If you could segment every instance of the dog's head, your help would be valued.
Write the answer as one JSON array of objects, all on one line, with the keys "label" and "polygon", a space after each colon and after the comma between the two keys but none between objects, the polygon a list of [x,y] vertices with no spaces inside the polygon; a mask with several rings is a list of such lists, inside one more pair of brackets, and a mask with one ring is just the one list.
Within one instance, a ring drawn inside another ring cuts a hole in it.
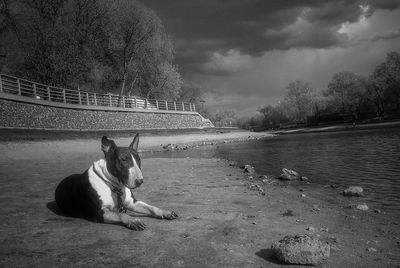
[{"label": "dog's head", "polygon": [[109,139],[105,136],[102,137],[102,151],[104,152],[108,171],[115,177],[124,185],[129,188],[132,189],[139,187],[143,182],[143,176],[141,170],[141,161],[138,152],[137,152],[139,140],[139,134],[136,134],[131,144],[127,147],[117,147],[114,141]]}]

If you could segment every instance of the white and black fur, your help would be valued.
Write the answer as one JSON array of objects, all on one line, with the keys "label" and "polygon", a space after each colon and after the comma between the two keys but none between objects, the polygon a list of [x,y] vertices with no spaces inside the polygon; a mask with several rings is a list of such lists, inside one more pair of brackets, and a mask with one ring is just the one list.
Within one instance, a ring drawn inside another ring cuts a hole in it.
[{"label": "white and black fur", "polygon": [[84,173],[71,175],[60,182],[55,193],[55,199],[58,206],[62,212],[69,216],[85,218],[99,222],[122,224],[131,229],[136,230],[142,230],[146,227],[142,221],[125,213],[124,210],[130,211],[145,216],[149,216],[162,219],[174,219],[178,217],[175,212],[163,210],[140,201],[135,200],[130,191],[140,186],[143,182],[143,176],[141,170],[141,160],[137,151],[139,140],[139,135],[137,134],[128,148],[117,147],[114,141],[110,140],[103,136],[101,149],[106,157],[95,162]]}]

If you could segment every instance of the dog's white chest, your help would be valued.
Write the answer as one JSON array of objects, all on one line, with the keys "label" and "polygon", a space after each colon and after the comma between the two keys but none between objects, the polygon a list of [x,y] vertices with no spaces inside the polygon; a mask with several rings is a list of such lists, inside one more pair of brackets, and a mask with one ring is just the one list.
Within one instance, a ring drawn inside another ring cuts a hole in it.
[{"label": "dog's white chest", "polygon": [[110,187],[100,178],[99,177],[94,170],[94,165],[98,164],[98,165],[102,166],[102,161],[106,162],[102,159],[96,162],[95,162],[93,166],[88,170],[88,175],[90,184],[97,193],[102,204],[102,209],[107,208],[111,210],[117,209],[118,207],[117,195],[113,192],[112,191]]}]

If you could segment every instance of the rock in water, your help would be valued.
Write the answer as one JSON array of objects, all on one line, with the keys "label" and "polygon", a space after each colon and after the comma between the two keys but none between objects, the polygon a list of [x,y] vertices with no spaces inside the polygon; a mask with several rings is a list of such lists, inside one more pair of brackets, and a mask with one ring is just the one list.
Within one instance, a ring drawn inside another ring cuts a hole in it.
[{"label": "rock in water", "polygon": [[293,170],[288,169],[284,168],[282,170],[283,173],[280,175],[279,179],[286,180],[296,180],[300,178],[299,173]]},{"label": "rock in water", "polygon": [[355,196],[359,197],[363,195],[363,188],[358,186],[352,186],[348,188],[343,191],[343,195],[346,196]]},{"label": "rock in water", "polygon": [[317,237],[306,235],[298,235],[294,236],[286,236],[281,240],[272,244],[271,248],[276,258],[283,263],[294,264],[313,265],[317,265],[325,261],[329,258],[330,254],[330,246],[327,244],[323,244]]}]

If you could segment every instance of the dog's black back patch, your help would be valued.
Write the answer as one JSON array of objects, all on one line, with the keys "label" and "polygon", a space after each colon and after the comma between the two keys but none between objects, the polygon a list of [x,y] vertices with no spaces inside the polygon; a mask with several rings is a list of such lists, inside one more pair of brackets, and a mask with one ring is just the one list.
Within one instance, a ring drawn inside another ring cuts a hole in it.
[{"label": "dog's black back patch", "polygon": [[101,206],[101,201],[99,196],[95,190],[92,187],[89,181],[88,170],[87,170],[82,174],[77,174],[71,175],[64,179],[60,183],[57,187],[55,194],[55,199],[60,210],[68,216],[84,218],[92,220],[99,222],[104,222],[103,213]]}]

